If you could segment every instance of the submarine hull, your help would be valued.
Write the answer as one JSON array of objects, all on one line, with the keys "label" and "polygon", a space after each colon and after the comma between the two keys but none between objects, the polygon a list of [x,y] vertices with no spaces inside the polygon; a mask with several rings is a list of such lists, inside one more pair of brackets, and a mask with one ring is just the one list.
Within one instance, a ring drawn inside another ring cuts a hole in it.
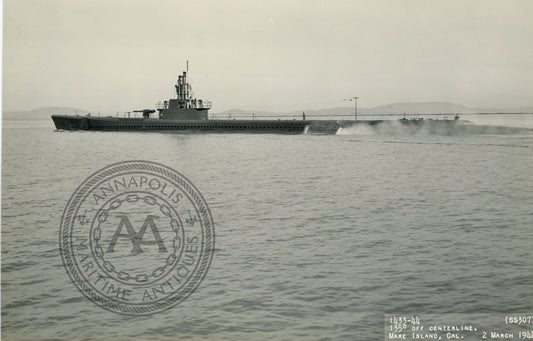
[{"label": "submarine hull", "polygon": [[134,118],[104,117],[57,115],[51,115],[57,130],[82,130],[102,131],[181,131],[227,133],[274,133],[297,134],[307,132],[329,134],[334,134],[341,128],[345,129],[360,126],[366,126],[386,132],[393,125],[405,126],[412,134],[422,129],[438,130],[445,133],[462,126],[472,124],[468,121],[458,120],[360,120],[356,121],[338,120],[171,120],[144,118],[146,119]]}]

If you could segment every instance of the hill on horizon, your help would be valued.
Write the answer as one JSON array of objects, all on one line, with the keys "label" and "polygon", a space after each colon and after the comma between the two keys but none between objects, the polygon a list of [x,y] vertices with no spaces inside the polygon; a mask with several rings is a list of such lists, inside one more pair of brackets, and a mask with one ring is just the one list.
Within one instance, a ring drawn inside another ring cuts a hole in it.
[{"label": "hill on horizon", "polygon": [[459,104],[444,102],[418,102],[414,103],[408,102],[402,102],[400,103],[396,103],[370,108],[369,110],[374,113],[448,113],[472,113],[481,112],[487,109],[472,108]]},{"label": "hill on horizon", "polygon": [[[465,106],[460,104],[445,102],[401,102],[380,106],[367,108],[363,107],[358,107],[358,115],[386,114],[440,114],[493,113],[533,113],[533,107],[519,108],[474,108]],[[283,113],[275,112],[265,112],[237,109],[232,109],[217,113],[216,115],[228,116],[229,114],[242,116],[246,115],[250,117],[252,113],[263,116],[275,116],[279,115],[288,116],[301,116],[303,112],[312,117],[313,115],[326,116],[345,115],[350,116],[354,114],[354,107],[339,107],[335,108],[298,110]]]},{"label": "hill on horizon", "polygon": [[53,107],[43,107],[35,109],[28,111],[2,111],[2,119],[15,120],[41,120],[50,119],[50,116],[54,114],[63,115],[72,115],[79,114],[84,115],[88,113],[88,111],[81,109],[74,108],[70,107],[55,106]]}]

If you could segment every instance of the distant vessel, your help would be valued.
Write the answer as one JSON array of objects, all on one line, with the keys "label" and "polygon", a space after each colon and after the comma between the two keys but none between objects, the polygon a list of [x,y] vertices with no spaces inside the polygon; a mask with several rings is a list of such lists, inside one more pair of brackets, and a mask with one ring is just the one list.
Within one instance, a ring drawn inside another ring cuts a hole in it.
[{"label": "distant vessel", "polygon": [[[105,117],[69,115],[51,115],[57,130],[131,131],[177,131],[210,132],[277,133],[290,133],[295,134],[307,132],[328,133],[335,133],[341,128],[348,128],[357,125],[363,125],[376,126],[389,120],[372,120],[368,121],[356,120],[306,120],[304,113],[301,120],[276,120],[272,119],[264,120],[208,119],[208,111],[211,107],[212,102],[192,97],[191,87],[187,80],[188,70],[188,62],[186,71],[179,75],[175,86],[176,98],[165,101],[154,109],[133,110],[133,112],[142,113],[142,118],[130,117],[117,117],[109,116]],[[416,126],[426,125],[447,127],[459,124],[458,116],[455,120],[411,120],[403,119],[399,120],[402,124]],[[158,110],[158,118],[149,117]]]}]

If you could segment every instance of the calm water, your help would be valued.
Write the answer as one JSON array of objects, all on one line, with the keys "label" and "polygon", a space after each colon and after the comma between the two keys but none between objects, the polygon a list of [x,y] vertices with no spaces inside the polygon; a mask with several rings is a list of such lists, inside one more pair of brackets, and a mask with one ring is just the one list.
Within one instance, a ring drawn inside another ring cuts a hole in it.
[{"label": "calm water", "polygon": [[[533,134],[440,136],[384,135],[285,135],[65,132],[55,131],[51,122],[5,121],[3,131],[2,220],[2,338],[6,340],[75,340],[129,339],[164,340],[187,339],[232,340],[302,339],[360,340],[383,339],[383,316],[388,313],[462,313],[533,312]],[[89,175],[108,164],[136,158],[163,163],[181,172],[197,185],[209,204],[216,224],[216,252],[210,269],[199,289],[184,302],[169,311],[146,317],[127,317],[104,311],[85,299],[70,281],[62,265],[58,247],[58,231],[62,212],[72,192]]]}]

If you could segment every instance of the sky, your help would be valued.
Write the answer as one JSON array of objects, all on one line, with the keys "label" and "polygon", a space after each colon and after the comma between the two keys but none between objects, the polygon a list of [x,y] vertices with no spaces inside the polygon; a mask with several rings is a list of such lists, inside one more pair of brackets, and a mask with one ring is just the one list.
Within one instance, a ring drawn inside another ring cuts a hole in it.
[{"label": "sky", "polygon": [[174,84],[189,60],[189,75],[195,97],[212,101],[214,113],[234,108],[277,112],[351,106],[344,99],[357,95],[360,107],[370,107],[399,102],[443,101],[483,108],[533,107],[533,19],[533,1],[419,0],[337,0],[333,1],[255,0],[4,0],[3,65],[3,110],[29,110],[46,106],[68,106],[87,110],[113,113],[154,107],[157,102],[175,97]]}]

